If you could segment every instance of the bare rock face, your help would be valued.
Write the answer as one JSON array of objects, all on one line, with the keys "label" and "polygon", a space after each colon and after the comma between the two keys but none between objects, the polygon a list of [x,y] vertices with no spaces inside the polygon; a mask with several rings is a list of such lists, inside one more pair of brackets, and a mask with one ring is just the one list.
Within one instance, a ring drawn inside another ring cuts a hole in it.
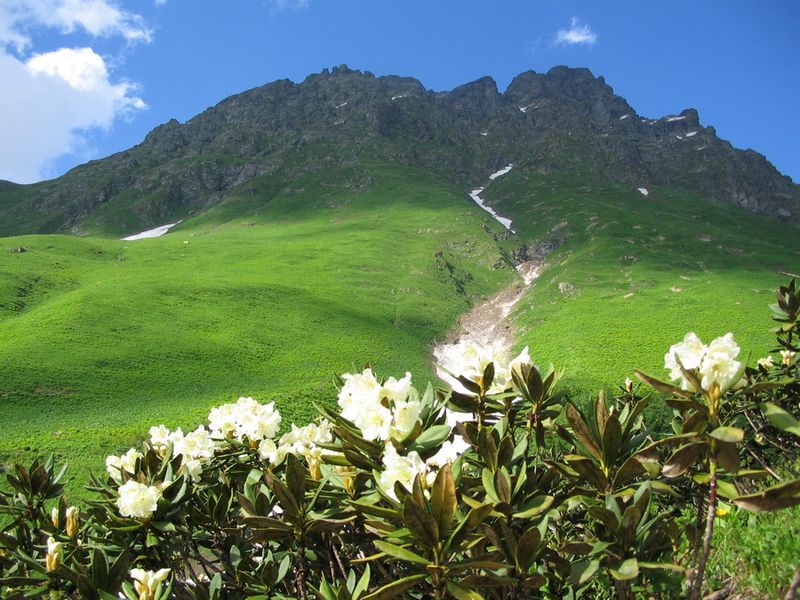
[{"label": "bare rock face", "polygon": [[[341,66],[309,76],[299,85],[284,79],[232,96],[182,124],[173,119],[151,131],[141,144],[118,154],[80,166],[56,180],[25,186],[0,181],[0,235],[63,231],[81,232],[85,222],[112,231],[130,226],[133,217],[141,229],[191,215],[221,201],[256,178],[270,177],[270,188],[279,190],[309,171],[355,164],[362,159],[380,160],[426,168],[466,189],[509,162],[521,173],[568,173],[573,177],[593,176],[641,187],[659,186],[686,189],[713,202],[728,203],[800,224],[800,187],[778,172],[763,156],[751,150],[739,150],[717,137],[714,127],[703,126],[697,111],[691,108],[656,119],[642,117],[601,78],[582,68],[556,67],[543,74],[528,71],[517,76],[502,94],[493,79],[485,77],[446,92],[431,92],[414,78],[377,76]],[[125,223],[114,221],[122,214],[128,215]]]}]

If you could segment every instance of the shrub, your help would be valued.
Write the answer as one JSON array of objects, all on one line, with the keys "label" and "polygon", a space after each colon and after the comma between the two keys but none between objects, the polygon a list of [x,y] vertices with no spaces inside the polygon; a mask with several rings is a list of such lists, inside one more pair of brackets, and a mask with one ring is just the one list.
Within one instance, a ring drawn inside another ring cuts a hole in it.
[{"label": "shrub", "polygon": [[[81,509],[69,505],[63,494],[64,469],[51,458],[17,466],[6,476],[12,492],[0,492],[0,592],[4,597],[167,598],[302,598],[375,600],[402,596],[464,599],[545,597],[552,598],[701,594],[717,516],[732,506],[761,513],[800,504],[800,480],[780,480],[768,448],[794,453],[798,445],[798,350],[800,300],[794,282],[778,290],[774,319],[779,323],[777,353],[748,368],[731,333],[705,344],[691,333],[664,355],[672,384],[638,372],[647,388],[628,380],[612,395],[600,393],[587,406],[577,407],[560,386],[561,372],[532,364],[526,350],[510,362],[495,349],[463,341],[439,354],[440,372],[450,389],[414,388],[411,374],[380,381],[369,367],[339,379],[338,410],[321,407],[319,420],[301,427],[294,424],[279,437],[281,417],[274,407],[246,398],[212,409],[206,425],[186,434],[155,425],[142,446],[106,460],[106,475],[90,480],[91,499]],[[663,400],[674,410],[671,435],[650,431],[644,419],[646,405]]]}]

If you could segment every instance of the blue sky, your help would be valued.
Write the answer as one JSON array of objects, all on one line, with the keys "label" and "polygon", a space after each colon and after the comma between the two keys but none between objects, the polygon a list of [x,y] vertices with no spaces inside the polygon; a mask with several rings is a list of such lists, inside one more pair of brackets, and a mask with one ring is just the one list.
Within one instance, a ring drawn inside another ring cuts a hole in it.
[{"label": "blue sky", "polygon": [[173,117],[184,121],[230,95],[283,77],[301,82],[307,75],[341,63],[379,75],[396,74],[416,77],[432,90],[447,90],[485,75],[493,76],[502,91],[516,74],[531,69],[541,73],[556,65],[584,66],[601,76],[643,116],[657,117],[696,107],[702,121],[739,148],[751,148],[766,155],[778,169],[800,183],[800,77],[800,3],[793,0],[758,1],[630,1],[582,2],[563,0],[471,1],[291,0],[0,0],[0,179],[27,182],[56,176],[87,160],[101,157],[139,143],[149,130]]}]

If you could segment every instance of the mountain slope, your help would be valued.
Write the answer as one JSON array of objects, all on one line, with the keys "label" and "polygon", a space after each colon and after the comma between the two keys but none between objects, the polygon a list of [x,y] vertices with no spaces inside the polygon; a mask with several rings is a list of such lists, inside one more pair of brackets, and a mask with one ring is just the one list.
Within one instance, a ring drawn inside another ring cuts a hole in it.
[{"label": "mountain slope", "polygon": [[796,222],[800,213],[800,187],[778,173],[764,157],[752,151],[738,151],[716,136],[713,127],[702,127],[694,109],[660,119],[642,118],[600,78],[595,78],[588,70],[557,67],[544,74],[526,72],[515,78],[503,94],[488,76],[445,93],[430,92],[412,78],[379,77],[342,67],[310,76],[298,85],[284,79],[228,98],[182,125],[173,120],[153,130],[140,146],[79,167],[56,180],[25,186],[0,186],[0,235],[68,231],[117,235],[191,216],[224,200],[236,188],[256,178],[270,177],[276,189],[289,184],[310,171],[374,158],[424,168],[466,188],[508,162],[535,173],[582,172],[635,187],[666,186],[681,189],[716,202],[726,202]]},{"label": "mountain slope", "polygon": [[[420,170],[371,163],[358,165],[359,176],[371,181],[368,189],[353,191],[345,188],[351,177],[324,171],[303,178],[295,189],[271,197],[262,207],[234,219],[220,206],[200,223],[183,225],[162,238],[131,242],[49,235],[0,239],[0,423],[0,464],[26,452],[65,452],[77,473],[102,465],[102,456],[136,440],[155,422],[187,427],[200,422],[210,407],[246,394],[276,403],[288,421],[304,422],[312,415],[312,402],[331,402],[333,374],[350,371],[371,359],[383,373],[400,376],[410,368],[420,380],[430,376],[429,342],[449,329],[474,296],[487,293],[510,281],[513,273],[489,232],[495,227],[485,213],[463,201],[460,190]],[[258,193],[248,196],[251,208],[258,203]]]}]

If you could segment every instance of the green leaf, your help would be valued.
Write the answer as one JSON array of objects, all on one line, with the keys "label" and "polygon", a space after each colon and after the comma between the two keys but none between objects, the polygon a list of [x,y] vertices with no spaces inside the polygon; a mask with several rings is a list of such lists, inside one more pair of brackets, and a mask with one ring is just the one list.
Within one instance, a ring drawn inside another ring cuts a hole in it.
[{"label": "green leaf", "polygon": [[631,558],[622,562],[618,569],[608,568],[614,578],[618,580],[627,580],[635,578],[639,575],[639,565],[636,558]]},{"label": "green leaf", "polygon": [[417,502],[411,495],[405,497],[403,504],[403,520],[405,525],[418,541],[428,548],[433,548],[439,543],[439,528],[436,520],[421,506]]},{"label": "green leaf", "polygon": [[358,600],[363,593],[368,589],[371,574],[369,565],[366,565],[364,572],[353,590],[352,596],[353,600]]},{"label": "green leaf", "polygon": [[438,525],[440,537],[447,536],[451,530],[453,519],[457,505],[457,500],[454,482],[450,465],[448,464],[439,470],[431,490],[431,512]]},{"label": "green leaf", "polygon": [[365,596],[360,600],[385,600],[399,596],[403,592],[426,578],[427,574],[416,574],[398,580],[384,586]]},{"label": "green leaf", "polygon": [[474,591],[460,585],[452,581],[448,580],[446,583],[447,589],[456,600],[483,600],[483,596]]},{"label": "green leaf", "polygon": [[587,560],[589,559],[575,562],[571,566],[570,579],[573,586],[581,586],[590,580],[592,576],[596,573],[600,566],[600,559]]},{"label": "green leaf", "polygon": [[794,434],[800,437],[800,421],[787,411],[772,403],[766,402],[759,405],[760,407],[771,424],[782,431]]},{"label": "green leaf", "polygon": [[721,441],[731,443],[738,443],[744,440],[744,432],[741,428],[726,426],[720,427],[713,430],[709,435],[714,438]]},{"label": "green leaf", "polygon": [[449,437],[451,430],[450,426],[446,425],[436,425],[425,430],[415,439],[412,448],[418,452],[424,452],[438,446]]},{"label": "green leaf", "polygon": [[428,565],[429,561],[421,556],[405,548],[380,540],[375,540],[373,543],[378,550],[391,557],[396,559],[423,565]]},{"label": "green leaf", "polygon": [[520,537],[517,548],[516,557],[516,563],[519,571],[526,573],[535,560],[541,541],[541,534],[537,528],[532,527]]},{"label": "green leaf", "polygon": [[681,389],[675,386],[652,377],[640,371],[636,370],[633,372],[640,380],[649,385],[655,389],[664,393],[670,394],[689,399],[694,396],[689,392]]},{"label": "green leaf", "polygon": [[693,442],[685,445],[677,449],[670,457],[662,469],[662,473],[667,477],[672,478],[680,476],[690,470],[699,460],[702,452],[706,446],[706,442]]},{"label": "green leaf", "polygon": [[525,503],[521,511],[513,514],[513,518],[526,519],[539,515],[549,509],[554,500],[554,496],[548,495],[539,495]]},{"label": "green leaf", "polygon": [[602,460],[602,454],[597,441],[594,435],[580,411],[574,405],[569,403],[566,408],[566,415],[569,423],[579,443],[598,461]]},{"label": "green leaf", "polygon": [[777,510],[800,504],[800,480],[795,480],[768,488],[758,493],[739,497],[734,500],[734,503],[744,509],[755,512],[764,512]]}]

